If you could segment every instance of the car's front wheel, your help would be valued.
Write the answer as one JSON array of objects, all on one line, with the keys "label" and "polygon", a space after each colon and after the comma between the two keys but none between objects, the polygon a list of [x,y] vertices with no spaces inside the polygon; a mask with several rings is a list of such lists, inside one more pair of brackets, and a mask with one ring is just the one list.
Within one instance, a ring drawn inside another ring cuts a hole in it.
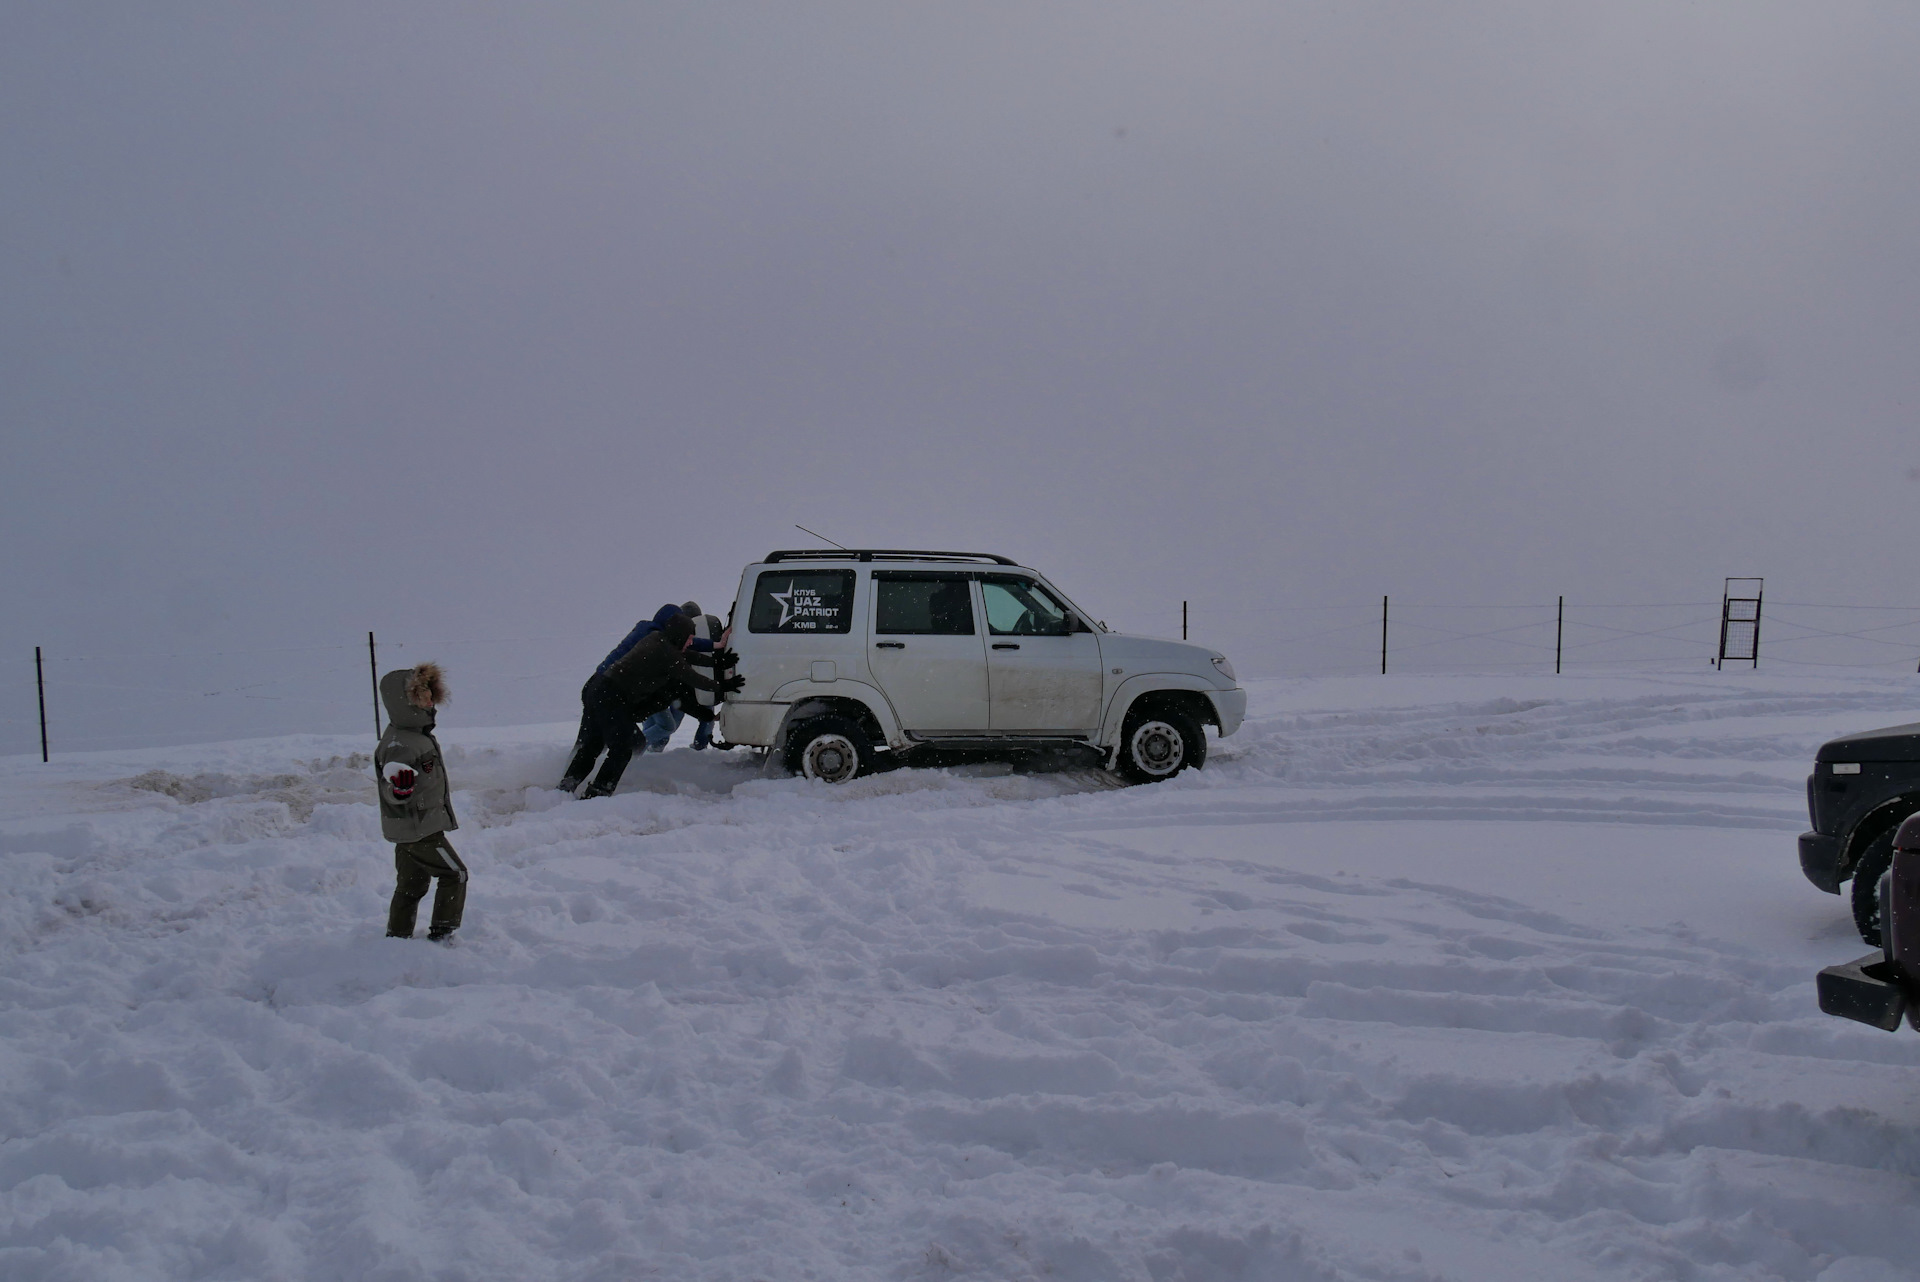
[{"label": "car's front wheel", "polygon": [[1205,733],[1200,723],[1185,711],[1175,708],[1159,707],[1131,710],[1123,726],[1116,765],[1120,774],[1132,783],[1151,783],[1170,778],[1185,768],[1198,768],[1204,764],[1206,753]]},{"label": "car's front wheel", "polygon": [[1879,891],[1881,880],[1891,867],[1894,839],[1898,825],[1889,828],[1866,847],[1857,861],[1853,875],[1850,899],[1853,916],[1863,942],[1870,946],[1881,946],[1883,942],[1883,906]]},{"label": "car's front wheel", "polygon": [[839,716],[822,716],[810,719],[793,729],[788,737],[787,764],[789,769],[807,778],[835,784],[848,782],[871,771],[873,752],[867,736],[852,719]]}]

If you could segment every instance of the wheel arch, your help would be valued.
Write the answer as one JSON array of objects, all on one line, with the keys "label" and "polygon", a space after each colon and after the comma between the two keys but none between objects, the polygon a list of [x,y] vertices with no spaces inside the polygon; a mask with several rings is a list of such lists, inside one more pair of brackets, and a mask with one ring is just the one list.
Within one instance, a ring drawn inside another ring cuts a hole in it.
[{"label": "wheel arch", "polygon": [[1221,726],[1219,713],[1208,693],[1213,687],[1200,678],[1182,674],[1142,674],[1123,682],[1114,695],[1103,722],[1099,745],[1107,754],[1109,766],[1118,754],[1121,731],[1129,714],[1137,707],[1174,707],[1187,713],[1202,725]]},{"label": "wheel arch", "polygon": [[1844,881],[1852,877],[1862,853],[1877,839],[1900,824],[1908,816],[1920,812],[1920,793],[1906,793],[1884,802],[1868,812],[1848,833],[1839,865],[1839,880]]},{"label": "wheel arch", "polygon": [[[887,703],[876,698],[878,710],[863,695],[836,690],[830,693],[810,691],[799,695],[787,710],[775,735],[772,751],[780,755],[789,747],[789,737],[794,728],[815,717],[825,715],[839,715],[847,717],[859,725],[875,748],[891,745],[899,736]],[[835,685],[848,686],[856,684],[843,682]]]}]

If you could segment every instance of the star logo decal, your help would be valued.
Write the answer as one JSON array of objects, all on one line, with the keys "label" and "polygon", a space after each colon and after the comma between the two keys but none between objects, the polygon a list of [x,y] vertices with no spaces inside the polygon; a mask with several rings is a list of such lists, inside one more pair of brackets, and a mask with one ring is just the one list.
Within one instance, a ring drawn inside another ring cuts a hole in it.
[{"label": "star logo decal", "polygon": [[792,617],[792,607],[791,600],[795,590],[791,580],[788,589],[784,592],[769,593],[769,598],[780,603],[781,617],[776,627],[784,627]]}]

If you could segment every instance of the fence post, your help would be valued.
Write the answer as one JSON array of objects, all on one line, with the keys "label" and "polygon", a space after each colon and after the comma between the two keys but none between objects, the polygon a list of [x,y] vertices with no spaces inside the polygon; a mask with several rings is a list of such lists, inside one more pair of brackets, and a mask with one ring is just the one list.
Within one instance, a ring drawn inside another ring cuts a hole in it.
[{"label": "fence post", "polygon": [[1555,669],[1556,675],[1561,674],[1563,629],[1564,625],[1564,595],[1560,595],[1558,602],[1556,624],[1556,652]]},{"label": "fence post", "polygon": [[1188,640],[1188,601],[1182,600],[1182,641]]},{"label": "fence post", "polygon": [[371,681],[372,681],[375,737],[377,741],[381,734],[381,724],[379,694],[379,683],[374,632],[370,630],[368,634],[368,641]]},{"label": "fence post", "polygon": [[44,682],[41,646],[35,646],[36,681],[39,709],[40,735],[43,763],[49,763],[48,737],[44,690]]},{"label": "fence post", "polygon": [[1387,672],[1388,650],[1388,609],[1389,599],[1387,595],[1383,595],[1382,604],[1381,661],[1381,674],[1385,676]]}]

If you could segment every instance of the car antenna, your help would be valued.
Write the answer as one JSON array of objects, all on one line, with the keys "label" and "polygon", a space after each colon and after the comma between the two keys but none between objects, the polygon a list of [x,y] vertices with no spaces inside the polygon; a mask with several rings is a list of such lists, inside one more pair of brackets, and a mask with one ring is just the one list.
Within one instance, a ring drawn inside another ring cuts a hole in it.
[{"label": "car antenna", "polygon": [[843,550],[849,550],[845,546],[827,537],[796,523],[794,527],[820,540]]}]

